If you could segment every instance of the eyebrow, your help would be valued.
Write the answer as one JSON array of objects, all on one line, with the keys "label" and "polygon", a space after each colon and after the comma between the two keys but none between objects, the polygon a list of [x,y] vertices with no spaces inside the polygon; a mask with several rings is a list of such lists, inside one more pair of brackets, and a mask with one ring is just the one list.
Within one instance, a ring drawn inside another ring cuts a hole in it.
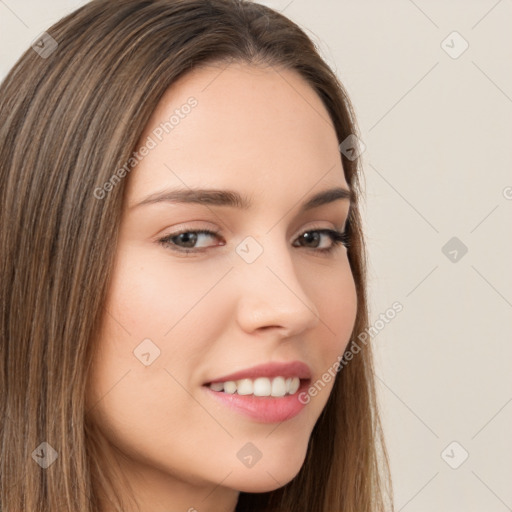
[{"label": "eyebrow", "polygon": [[[144,199],[140,202],[129,207],[130,210],[144,205],[166,202],[170,202],[231,207],[247,210],[251,208],[251,202],[248,197],[231,190],[207,189],[175,189],[154,193]],[[344,200],[353,201],[353,196],[352,191],[345,188],[337,187],[318,192],[311,197],[301,206],[300,212],[304,212],[338,200]]]}]

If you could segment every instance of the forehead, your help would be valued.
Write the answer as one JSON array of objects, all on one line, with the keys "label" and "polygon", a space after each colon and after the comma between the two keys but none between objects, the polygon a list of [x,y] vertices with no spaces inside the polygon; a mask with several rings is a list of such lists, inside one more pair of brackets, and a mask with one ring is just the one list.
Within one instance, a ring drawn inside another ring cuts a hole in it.
[{"label": "forehead", "polygon": [[328,186],[346,186],[336,134],[328,113],[318,95],[297,72],[280,68],[231,63],[197,68],[183,76],[167,90],[152,115],[139,142],[153,147],[131,173],[128,188],[128,196],[132,202],[163,187],[213,187],[235,189],[255,193],[287,192],[293,187],[296,196],[307,192],[316,184]]}]

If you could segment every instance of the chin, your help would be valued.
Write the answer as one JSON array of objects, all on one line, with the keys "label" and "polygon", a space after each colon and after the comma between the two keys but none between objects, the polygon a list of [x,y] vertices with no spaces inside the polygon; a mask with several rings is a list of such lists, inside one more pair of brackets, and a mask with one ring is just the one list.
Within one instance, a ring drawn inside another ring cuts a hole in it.
[{"label": "chin", "polygon": [[304,462],[304,458],[297,462],[293,457],[279,460],[276,456],[276,459],[264,465],[262,464],[263,460],[259,461],[255,466],[246,470],[241,469],[230,480],[230,485],[241,492],[256,493],[270,492],[284,486],[294,479],[299,472]]},{"label": "chin", "polygon": [[298,470],[286,478],[275,478],[279,481],[274,480],[270,475],[262,475],[258,478],[252,478],[252,477],[236,479],[234,485],[238,491],[249,493],[261,493],[273,491],[284,486],[292,480],[298,472]]}]

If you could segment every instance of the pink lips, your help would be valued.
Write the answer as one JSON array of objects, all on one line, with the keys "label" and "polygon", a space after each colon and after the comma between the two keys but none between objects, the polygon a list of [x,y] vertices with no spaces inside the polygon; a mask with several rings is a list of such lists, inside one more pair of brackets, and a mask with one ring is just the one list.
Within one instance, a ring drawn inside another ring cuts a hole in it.
[{"label": "pink lips", "polygon": [[[299,361],[294,361],[289,363],[270,363],[256,366],[214,379],[202,386],[206,393],[211,397],[235,412],[240,413],[260,423],[280,423],[297,416],[303,409],[307,403],[298,399],[302,394],[306,393],[311,379],[311,370],[307,365]],[[302,380],[298,391],[294,394],[281,397],[245,395],[231,394],[212,390],[207,384],[219,382],[234,381],[246,378],[254,379],[258,377],[274,378],[279,376],[286,378],[291,377],[298,377]]]},{"label": "pink lips", "polygon": [[264,377],[271,378],[281,376],[285,378],[292,377],[298,377],[301,379],[311,379],[311,371],[308,365],[299,361],[292,361],[294,362],[284,363],[273,362],[259,365],[211,380],[208,384],[219,382],[235,381],[245,378],[254,379],[258,377]]}]

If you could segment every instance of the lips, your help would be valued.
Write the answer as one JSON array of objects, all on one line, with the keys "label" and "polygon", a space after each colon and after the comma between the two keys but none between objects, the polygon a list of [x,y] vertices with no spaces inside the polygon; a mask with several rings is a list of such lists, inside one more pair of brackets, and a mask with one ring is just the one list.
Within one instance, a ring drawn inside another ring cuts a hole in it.
[{"label": "lips", "polygon": [[[268,396],[257,396],[253,394],[243,395],[216,391],[211,388],[217,384],[206,385],[202,386],[202,391],[207,400],[211,400],[225,408],[226,410],[239,416],[247,418],[253,422],[266,424],[271,423],[279,423],[286,422],[300,415],[301,411],[306,407],[309,401],[305,401],[300,398],[307,390],[311,379],[299,380],[296,376],[293,380],[299,381],[299,387],[294,394],[286,394],[280,397]],[[235,383],[232,380],[227,382]],[[261,378],[267,380],[269,378]]]},{"label": "lips", "polygon": [[265,377],[270,378],[279,377],[290,378],[297,377],[302,380],[307,380],[311,379],[311,371],[308,365],[299,361],[293,361],[291,362],[274,362],[258,365],[229,374],[217,377],[205,383],[205,385],[230,381],[235,381],[243,379],[255,379],[259,377]]}]

